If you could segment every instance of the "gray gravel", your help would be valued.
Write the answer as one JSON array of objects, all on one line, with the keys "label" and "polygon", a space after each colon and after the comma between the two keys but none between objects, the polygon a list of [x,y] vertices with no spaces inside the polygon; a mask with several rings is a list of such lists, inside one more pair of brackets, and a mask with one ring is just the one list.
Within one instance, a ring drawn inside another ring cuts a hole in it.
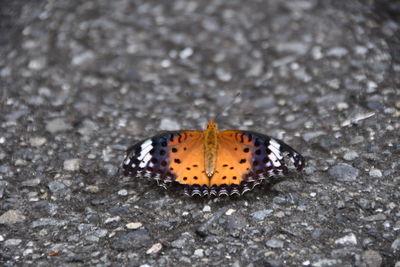
[{"label": "gray gravel", "polygon": [[[0,6],[0,266],[188,266],[400,266],[400,39],[400,3],[387,0],[363,1],[270,0],[266,1],[119,1],[7,1]],[[301,175],[291,171],[289,176],[258,187],[240,198],[189,198],[184,196],[182,187],[177,185],[165,190],[151,180],[124,177],[117,172],[126,149],[136,141],[162,130],[201,129],[208,119],[215,118],[239,90],[241,94],[233,107],[218,118],[220,128],[250,129],[282,139],[301,152],[307,158],[307,167]]]}]

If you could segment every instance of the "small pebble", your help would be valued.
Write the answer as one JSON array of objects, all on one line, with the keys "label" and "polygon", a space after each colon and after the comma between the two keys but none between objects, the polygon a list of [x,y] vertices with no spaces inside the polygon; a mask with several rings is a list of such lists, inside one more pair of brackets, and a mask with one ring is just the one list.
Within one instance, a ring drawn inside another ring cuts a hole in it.
[{"label": "small pebble", "polygon": [[58,192],[62,192],[65,188],[66,187],[65,184],[59,181],[52,181],[48,184],[48,188],[49,188],[51,192],[55,193]]},{"label": "small pebble", "polygon": [[349,105],[345,102],[340,102],[336,104],[337,109],[340,111],[344,110],[349,108]]},{"label": "small pebble", "polygon": [[32,70],[42,70],[46,65],[46,58],[44,57],[39,57],[41,58],[36,58],[31,60],[28,64],[28,68]]},{"label": "small pebble", "polygon": [[40,178],[34,178],[32,179],[26,180],[22,182],[22,185],[28,187],[34,187],[40,184],[41,180]]},{"label": "small pebble", "polygon": [[345,245],[356,245],[357,243],[357,239],[355,235],[356,234],[351,233],[347,235],[335,240],[334,244]]},{"label": "small pebble", "polygon": [[8,210],[0,216],[0,224],[6,224],[11,225],[17,223],[19,223],[25,221],[26,217],[18,210]]},{"label": "small pebble", "polygon": [[346,48],[342,47],[334,47],[327,51],[326,55],[329,56],[337,57],[339,58],[344,56],[348,54],[348,50]]},{"label": "small pebble", "polygon": [[23,256],[26,256],[33,253],[33,249],[31,248],[29,248],[23,251]]},{"label": "small pebble", "polygon": [[340,163],[330,168],[328,172],[330,176],[340,181],[355,181],[359,174],[359,170],[346,163]]},{"label": "small pebble", "polygon": [[273,210],[269,209],[264,209],[266,210],[261,210],[254,212],[250,214],[254,219],[259,220],[263,220],[268,216],[271,214],[272,214]]},{"label": "small pebble", "polygon": [[400,237],[399,237],[392,243],[391,248],[393,251],[400,251]]},{"label": "small pebble", "polygon": [[199,258],[204,256],[204,250],[202,249],[197,249],[195,250],[193,255],[197,257],[199,257]]},{"label": "small pebble", "polygon": [[365,263],[366,263],[368,267],[380,267],[382,263],[382,257],[377,251],[371,250],[367,250],[362,254],[362,258]]},{"label": "small pebble", "polygon": [[186,48],[179,53],[179,57],[182,59],[186,59],[192,55],[193,53],[193,49],[189,47]]},{"label": "small pebble", "polygon": [[362,220],[367,221],[382,221],[386,220],[386,218],[385,214],[381,213],[380,213],[378,214],[377,214],[369,216],[362,218]]},{"label": "small pebble", "polygon": [[4,246],[17,246],[23,241],[20,239],[9,239],[4,242]]},{"label": "small pebble", "polygon": [[120,216],[114,216],[116,217],[111,217],[106,219],[104,222],[104,224],[107,224],[120,221],[121,220]]},{"label": "small pebble", "polygon": [[215,72],[216,75],[219,80],[223,82],[227,82],[231,80],[232,78],[232,74],[224,69],[222,68],[217,68]]},{"label": "small pebble", "polygon": [[69,159],[64,161],[63,166],[64,166],[64,170],[69,171],[78,171],[80,168],[80,159],[75,158],[73,159]]},{"label": "small pebble", "polygon": [[211,212],[211,207],[209,205],[205,205],[203,209],[203,212]]},{"label": "small pebble", "polygon": [[99,187],[95,185],[89,185],[85,187],[85,191],[91,193],[98,193],[99,191]]},{"label": "small pebble", "polygon": [[56,133],[69,130],[72,129],[72,126],[64,121],[63,119],[60,118],[54,119],[46,123],[46,130],[53,134]]},{"label": "small pebble", "polygon": [[91,153],[87,155],[87,158],[90,159],[96,159],[96,155],[92,153]]},{"label": "small pebble", "polygon": [[128,191],[126,189],[122,189],[118,191],[118,195],[123,196],[127,196],[128,195]]},{"label": "small pebble", "polygon": [[25,166],[27,163],[25,160],[21,159],[16,159],[14,163],[15,166]]},{"label": "small pebble", "polygon": [[167,59],[163,59],[165,60],[162,60],[160,65],[161,65],[162,68],[167,68],[171,66],[171,61]]},{"label": "small pebble", "polygon": [[283,248],[284,244],[284,242],[280,240],[276,239],[271,239],[266,242],[266,245],[271,248]]},{"label": "small pebble", "polygon": [[346,161],[351,161],[357,158],[358,157],[359,157],[358,153],[354,151],[350,151],[346,152],[343,156],[343,159],[348,160]]},{"label": "small pebble", "polygon": [[47,139],[43,137],[33,137],[29,139],[30,145],[34,147],[39,147],[43,145],[47,142]]},{"label": "small pebble", "polygon": [[160,243],[156,243],[154,244],[153,244],[151,248],[149,248],[146,252],[146,254],[154,254],[159,252],[162,248],[162,244]]},{"label": "small pebble", "polygon": [[138,229],[138,228],[142,227],[142,223],[138,222],[132,222],[127,224],[126,223],[126,228],[131,229]]},{"label": "small pebble", "polygon": [[225,214],[228,216],[232,215],[236,210],[234,209],[228,209]]},{"label": "small pebble", "polygon": [[374,177],[378,178],[382,177],[382,174],[381,170],[377,169],[373,169],[369,171],[369,175],[372,177]]}]

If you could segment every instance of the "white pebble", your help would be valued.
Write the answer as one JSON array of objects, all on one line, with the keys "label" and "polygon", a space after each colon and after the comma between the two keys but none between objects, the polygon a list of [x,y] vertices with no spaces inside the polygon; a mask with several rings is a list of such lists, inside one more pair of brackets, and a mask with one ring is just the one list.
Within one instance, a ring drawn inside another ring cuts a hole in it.
[{"label": "white pebble", "polygon": [[202,249],[196,249],[194,252],[194,256],[199,257],[203,257],[204,255],[204,250]]},{"label": "white pebble", "polygon": [[42,137],[33,137],[29,139],[29,141],[31,145],[31,146],[35,147],[39,147],[46,143],[46,138]]},{"label": "white pebble", "polygon": [[127,224],[126,223],[126,227],[129,229],[137,229],[141,227],[142,227],[142,223],[140,222],[132,222]]},{"label": "white pebble", "polygon": [[17,246],[23,241],[20,239],[10,239],[6,240],[4,245],[7,247],[8,246]]},{"label": "white pebble", "polygon": [[205,205],[203,209],[203,212],[211,212],[211,207],[209,205]]},{"label": "white pebble", "polygon": [[46,62],[45,58],[39,58],[35,59],[32,59],[28,64],[28,68],[32,70],[40,70],[44,68],[46,64]]},{"label": "white pebble", "polygon": [[338,102],[336,105],[336,106],[339,111],[344,110],[349,108],[349,105],[345,102]]},{"label": "white pebble", "polygon": [[33,253],[33,249],[31,248],[29,248],[27,249],[23,252],[24,257],[25,256],[26,256]]},{"label": "white pebble", "polygon": [[166,68],[170,67],[171,65],[171,61],[167,59],[163,60],[161,62],[161,67]]},{"label": "white pebble", "polygon": [[153,244],[151,248],[146,251],[146,254],[154,254],[159,252],[162,248],[162,244],[160,243],[157,243]]},{"label": "white pebble", "polygon": [[64,170],[69,171],[75,171],[79,170],[80,166],[80,159],[75,158],[73,159],[69,159],[64,161],[63,166],[64,166]]},{"label": "white pebble", "polygon": [[335,239],[335,244],[344,245],[355,245],[357,244],[357,240],[355,234],[353,233],[351,233],[347,235],[340,238],[336,240]]},{"label": "white pebble", "polygon": [[236,210],[234,209],[228,209],[225,214],[228,216],[232,215]]},{"label": "white pebble", "polygon": [[371,177],[375,177],[378,178],[382,177],[382,172],[378,169],[373,169],[371,170],[370,170],[369,174]]},{"label": "white pebble", "polygon": [[128,195],[128,191],[126,189],[122,189],[118,191],[118,195],[123,196],[127,196]]},{"label": "white pebble", "polygon": [[189,47],[187,48],[186,48],[179,53],[179,55],[181,59],[185,59],[189,57],[193,54],[193,49]]},{"label": "white pebble", "polygon": [[104,223],[106,224],[120,221],[121,218],[118,216],[114,217],[111,217],[106,219]]},{"label": "white pebble", "polygon": [[94,185],[89,185],[85,187],[85,191],[92,193],[98,193],[100,190],[98,186]]},{"label": "white pebble", "polygon": [[350,151],[346,152],[343,156],[343,159],[348,160],[346,161],[351,161],[355,159],[360,155],[356,154],[358,153],[354,151]]}]

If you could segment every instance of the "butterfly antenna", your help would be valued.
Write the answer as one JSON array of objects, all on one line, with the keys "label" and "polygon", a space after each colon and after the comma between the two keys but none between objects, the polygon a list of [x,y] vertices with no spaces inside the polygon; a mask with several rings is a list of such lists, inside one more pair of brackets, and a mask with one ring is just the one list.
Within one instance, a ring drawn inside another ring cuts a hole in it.
[{"label": "butterfly antenna", "polygon": [[223,107],[222,112],[221,112],[215,117],[214,121],[218,122],[216,121],[226,112],[232,107],[236,100],[241,94],[241,92],[237,92],[239,93],[236,93],[232,100],[227,104]]}]

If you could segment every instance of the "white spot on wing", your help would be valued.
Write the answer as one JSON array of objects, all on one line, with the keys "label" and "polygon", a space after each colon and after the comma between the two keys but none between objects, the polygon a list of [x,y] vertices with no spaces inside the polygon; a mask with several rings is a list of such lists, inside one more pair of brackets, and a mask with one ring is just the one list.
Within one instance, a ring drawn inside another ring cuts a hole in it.
[{"label": "white spot on wing", "polygon": [[273,146],[278,149],[280,148],[280,144],[273,139],[271,138],[269,143]]},{"label": "white spot on wing", "polygon": [[140,154],[138,158],[139,160],[143,160],[143,159],[149,152],[149,151],[153,148],[151,139],[150,139],[146,141],[141,145],[141,150]]},{"label": "white spot on wing", "polygon": [[127,157],[124,162],[125,165],[128,165],[130,163],[130,159],[131,158]]},{"label": "white spot on wing", "polygon": [[153,157],[149,154],[147,154],[140,163],[139,166],[140,168],[144,168],[151,159]]},{"label": "white spot on wing", "polygon": [[271,159],[273,165],[276,167],[282,166],[281,165],[276,156],[272,153],[267,156]]},{"label": "white spot on wing", "polygon": [[268,148],[274,153],[277,158],[281,159],[283,158],[279,150],[275,147],[271,145],[269,145]]},{"label": "white spot on wing", "polygon": [[150,139],[146,140],[146,141],[142,143],[141,148],[143,149],[149,145],[151,145],[152,141],[153,140]]}]

